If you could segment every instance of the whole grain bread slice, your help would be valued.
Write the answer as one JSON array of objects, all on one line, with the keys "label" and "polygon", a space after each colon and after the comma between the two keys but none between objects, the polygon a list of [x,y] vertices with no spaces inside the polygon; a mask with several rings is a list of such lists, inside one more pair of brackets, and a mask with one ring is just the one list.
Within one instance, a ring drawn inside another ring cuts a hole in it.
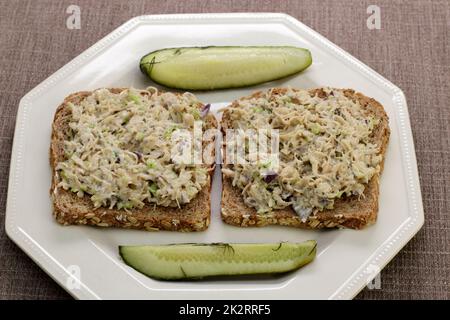
[{"label": "whole grain bread slice", "polygon": [[[375,175],[368,183],[362,197],[355,196],[342,198],[335,201],[334,208],[330,210],[324,210],[313,215],[304,221],[289,207],[266,214],[258,214],[255,209],[246,205],[238,188],[233,187],[230,179],[223,176],[222,206],[221,215],[223,221],[229,224],[242,227],[276,225],[282,225],[303,228],[316,229],[342,227],[356,229],[360,229],[376,222],[378,210],[379,181],[384,162],[385,154],[390,134],[387,115],[382,105],[374,99],[368,97],[351,89],[332,89],[341,91],[349,98],[360,103],[369,113],[374,115],[381,120],[373,131],[370,140],[379,146],[382,159],[380,174]],[[222,129],[224,136],[227,128],[231,128],[229,114],[225,109],[222,120]],[[327,94],[322,88],[309,90],[310,96],[318,95],[325,98]],[[287,90],[283,88],[276,88],[271,93],[275,95],[283,95]],[[240,99],[248,99],[260,97],[263,92],[257,92],[252,95]],[[236,105],[237,101],[232,104]]]},{"label": "whole grain bread slice", "polygon": [[[74,193],[57,186],[60,178],[55,168],[57,164],[65,159],[64,142],[67,138],[71,113],[68,107],[68,103],[78,103],[91,94],[91,92],[86,91],[72,94],[66,98],[62,104],[57,108],[52,126],[50,153],[50,163],[52,170],[52,182],[50,191],[53,204],[53,214],[57,221],[64,225],[78,224],[85,225],[91,225],[99,227],[113,227],[139,229],[150,231],[164,230],[179,231],[201,231],[206,229],[210,222],[210,198],[211,174],[207,184],[191,202],[178,208],[158,206],[153,204],[146,204],[143,208],[127,210],[123,209],[111,209],[102,207],[95,209],[88,195],[80,198]],[[217,128],[217,122],[213,115],[209,114],[205,117],[206,127],[211,128]],[[126,88],[110,88],[110,92],[119,93]],[[212,174],[214,164],[207,166]]]}]

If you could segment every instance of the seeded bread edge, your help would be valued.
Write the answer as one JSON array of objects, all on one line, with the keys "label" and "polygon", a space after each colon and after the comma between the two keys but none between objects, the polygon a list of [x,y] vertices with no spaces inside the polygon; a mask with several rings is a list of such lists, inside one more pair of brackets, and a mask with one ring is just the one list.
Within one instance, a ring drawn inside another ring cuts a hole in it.
[{"label": "seeded bread edge", "polygon": [[[91,94],[91,92],[85,91],[69,95],[57,109],[53,120],[50,150],[50,163],[52,170],[52,182],[50,192],[53,204],[53,214],[57,222],[64,225],[88,225],[100,227],[111,227],[146,230],[151,231],[164,230],[188,232],[205,230],[210,224],[210,199],[211,177],[215,164],[209,165],[210,175],[207,184],[191,202],[179,208],[166,207],[149,204],[140,209],[111,209],[102,207],[95,209],[90,198],[86,195],[80,199],[75,193],[56,186],[61,179],[55,169],[57,164],[65,159],[64,150],[64,144],[71,115],[68,105],[70,103],[78,103]],[[217,127],[217,121],[213,115],[208,114],[205,120],[208,128]],[[109,88],[112,93],[119,93],[127,88]]]}]

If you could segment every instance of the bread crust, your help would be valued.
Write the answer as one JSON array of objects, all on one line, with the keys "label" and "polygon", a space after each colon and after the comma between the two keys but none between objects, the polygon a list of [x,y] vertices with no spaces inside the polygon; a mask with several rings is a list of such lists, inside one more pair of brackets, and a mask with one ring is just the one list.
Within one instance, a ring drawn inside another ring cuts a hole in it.
[{"label": "bread crust", "polygon": [[[280,225],[312,229],[335,228],[343,228],[360,229],[376,222],[378,210],[379,184],[380,175],[383,168],[385,156],[390,134],[387,115],[382,105],[377,101],[351,89],[332,89],[342,91],[348,98],[359,101],[362,107],[378,117],[380,121],[372,133],[371,140],[379,146],[382,159],[380,173],[373,176],[367,185],[362,198],[354,196],[336,200],[333,209],[324,210],[309,217],[306,221],[302,221],[292,208],[288,207],[280,210],[275,210],[268,214],[258,214],[255,209],[246,205],[243,200],[240,190],[232,186],[231,179],[222,175],[222,204],[221,217],[224,222],[233,225],[243,227],[275,225]],[[229,113],[225,109],[221,123],[223,136],[230,126]],[[326,93],[322,88],[308,90],[310,94],[325,97]],[[288,90],[284,88],[276,88],[271,92],[275,95],[282,95]],[[264,93],[260,91],[242,99],[248,99],[260,97]],[[239,101],[235,101],[232,105],[236,105]]]},{"label": "bread crust", "polygon": [[[201,231],[208,228],[210,221],[210,194],[211,180],[214,164],[208,166],[210,174],[208,183],[191,202],[179,208],[165,207],[147,203],[143,208],[127,210],[123,209],[111,209],[103,207],[95,209],[88,195],[80,198],[74,193],[57,186],[59,178],[56,168],[57,163],[65,159],[64,150],[64,143],[71,114],[67,103],[78,103],[92,93],[85,91],[70,94],[56,110],[52,126],[50,153],[50,163],[52,170],[52,182],[50,192],[53,204],[53,214],[57,222],[64,225],[70,225],[75,224],[102,227],[113,227],[154,231],[160,230],[181,231],[185,232],[192,231]],[[217,128],[217,122],[214,116],[209,114],[205,119],[209,128]],[[119,93],[127,88],[108,88],[112,93]]]}]

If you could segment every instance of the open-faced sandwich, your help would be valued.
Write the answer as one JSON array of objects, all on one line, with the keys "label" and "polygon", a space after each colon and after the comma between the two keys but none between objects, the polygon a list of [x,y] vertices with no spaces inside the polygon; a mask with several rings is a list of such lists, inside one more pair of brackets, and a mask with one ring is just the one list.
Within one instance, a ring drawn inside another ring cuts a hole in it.
[{"label": "open-faced sandwich", "polygon": [[194,123],[200,123],[203,130],[217,126],[213,115],[207,113],[205,107],[192,93],[182,93],[158,92],[154,87],[143,90],[116,88],[112,89],[100,89],[90,92],[79,92],[68,96],[56,111],[52,128],[50,162],[53,171],[51,193],[56,220],[63,224],[75,224],[155,230],[197,231],[207,229],[210,219],[210,174],[214,164],[186,164],[174,163],[171,156],[172,142],[171,135],[177,129],[193,130]]},{"label": "open-faced sandwich", "polygon": [[376,101],[350,89],[323,88],[308,90],[286,89],[282,88],[259,92],[236,101],[223,112],[222,127],[226,143],[240,143],[225,137],[228,129],[251,130],[269,129],[278,131],[279,145],[278,161],[275,168],[273,163],[265,162],[226,163],[223,168],[222,218],[226,223],[244,227],[274,224],[310,228],[348,227],[358,229],[375,222],[378,209],[379,181],[389,136],[388,118],[381,104]]}]

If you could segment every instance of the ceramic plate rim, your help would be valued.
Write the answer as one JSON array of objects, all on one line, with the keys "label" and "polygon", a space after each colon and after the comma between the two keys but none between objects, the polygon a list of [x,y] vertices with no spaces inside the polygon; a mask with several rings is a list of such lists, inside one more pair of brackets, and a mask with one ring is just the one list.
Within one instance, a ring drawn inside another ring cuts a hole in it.
[{"label": "ceramic plate rim", "polygon": [[15,217],[18,213],[15,206],[19,196],[18,191],[19,183],[18,179],[22,164],[22,160],[24,132],[24,124],[27,117],[27,111],[33,98],[37,97],[47,88],[85,61],[104,50],[113,42],[143,23],[163,23],[167,21],[172,22],[177,20],[186,22],[193,21],[240,20],[244,19],[254,22],[264,19],[278,20],[294,30],[300,30],[307,33],[325,50],[330,50],[343,62],[356,69],[392,94],[395,105],[398,109],[397,115],[400,134],[400,142],[409,202],[409,212],[410,216],[397,231],[390,236],[356,272],[331,295],[329,299],[351,299],[365,286],[367,279],[367,266],[375,265],[382,269],[418,231],[424,223],[424,215],[413,141],[405,96],[400,89],[373,70],[313,30],[287,14],[279,13],[220,13],[218,14],[189,14],[147,15],[135,17],[125,23],[68,63],[24,96],[20,101],[15,128],[9,178],[5,228],[8,236],[47,273],[73,296],[82,299],[101,299],[82,282],[82,289],[75,291],[68,290],[65,281],[68,275],[67,270],[53,258],[36,242],[27,236],[15,221]]}]

